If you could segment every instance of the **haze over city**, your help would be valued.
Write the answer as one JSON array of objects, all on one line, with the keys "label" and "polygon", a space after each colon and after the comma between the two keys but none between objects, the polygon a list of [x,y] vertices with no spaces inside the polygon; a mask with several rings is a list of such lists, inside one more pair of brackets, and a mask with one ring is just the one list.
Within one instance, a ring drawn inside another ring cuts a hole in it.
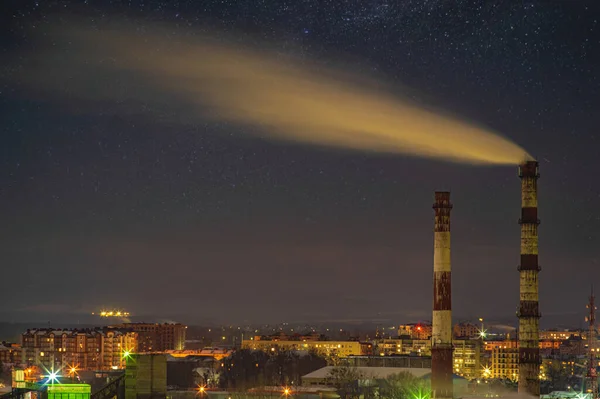
[{"label": "haze over city", "polygon": [[399,323],[432,319],[433,191],[452,191],[452,303],[455,320],[481,318],[515,326],[519,295],[520,184],[516,164],[534,158],[540,163],[540,306],[543,326],[582,326],[590,284],[600,277],[598,265],[600,186],[595,182],[598,169],[598,82],[595,55],[600,49],[596,2],[482,4],[463,0],[453,5],[441,1],[363,2],[163,2],[24,1],[10,3],[1,20],[0,118],[3,122],[0,163],[0,262],[4,270],[0,319],[7,322],[87,323],[102,309],[123,308],[135,316],[192,323],[341,322]]}]

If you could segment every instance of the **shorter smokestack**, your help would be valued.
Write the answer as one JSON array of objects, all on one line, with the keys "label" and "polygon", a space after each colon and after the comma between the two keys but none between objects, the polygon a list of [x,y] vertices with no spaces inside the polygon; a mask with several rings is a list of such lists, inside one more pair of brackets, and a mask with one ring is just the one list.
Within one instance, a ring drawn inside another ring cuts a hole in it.
[{"label": "shorter smokestack", "polygon": [[450,212],[452,208],[449,192],[436,192],[433,208],[435,212],[434,237],[434,279],[433,302],[432,349],[432,374],[431,381],[433,394],[436,399],[452,399],[453,393],[452,354],[453,356],[452,338],[451,293],[451,267],[450,244]]}]

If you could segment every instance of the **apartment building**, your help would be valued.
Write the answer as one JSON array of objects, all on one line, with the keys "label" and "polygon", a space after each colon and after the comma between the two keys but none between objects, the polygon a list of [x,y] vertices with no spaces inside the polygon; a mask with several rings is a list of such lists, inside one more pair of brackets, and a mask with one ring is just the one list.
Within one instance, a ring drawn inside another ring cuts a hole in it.
[{"label": "apartment building", "polygon": [[34,329],[22,334],[21,355],[21,361],[23,365],[32,366],[41,366],[49,370],[69,369],[74,367],[80,370],[107,370],[124,368],[126,354],[137,351],[137,334],[133,332],[125,332],[113,329],[86,329],[82,330],[74,329],[55,330],[51,329]]}]

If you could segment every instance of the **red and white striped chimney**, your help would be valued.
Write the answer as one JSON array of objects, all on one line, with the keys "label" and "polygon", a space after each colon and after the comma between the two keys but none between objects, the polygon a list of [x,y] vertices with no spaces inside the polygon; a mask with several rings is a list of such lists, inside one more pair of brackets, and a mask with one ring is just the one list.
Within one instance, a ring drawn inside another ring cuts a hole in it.
[{"label": "red and white striped chimney", "polygon": [[519,176],[521,180],[522,211],[519,222],[521,226],[521,261],[518,269],[520,274],[520,304],[518,313],[519,323],[518,337],[519,341],[519,369],[518,392],[540,397],[540,390],[539,369],[541,364],[539,345],[539,320],[541,316],[539,310],[538,276],[540,269],[538,263],[538,228],[539,222],[537,209],[538,205],[537,188],[537,181],[539,177],[539,166],[537,161],[529,161],[519,166]]},{"label": "red and white striped chimney", "polygon": [[453,353],[452,338],[451,291],[451,264],[450,241],[450,212],[452,208],[449,192],[435,192],[435,202],[433,206],[435,213],[434,236],[434,277],[432,335],[432,369],[431,384],[433,396],[437,399],[453,399],[453,376],[452,357]]}]

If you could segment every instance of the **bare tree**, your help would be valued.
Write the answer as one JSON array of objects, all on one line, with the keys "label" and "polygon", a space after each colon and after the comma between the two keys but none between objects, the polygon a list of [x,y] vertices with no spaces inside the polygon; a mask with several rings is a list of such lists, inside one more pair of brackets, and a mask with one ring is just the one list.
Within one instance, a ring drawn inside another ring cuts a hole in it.
[{"label": "bare tree", "polygon": [[331,369],[328,376],[329,380],[337,390],[342,399],[351,399],[358,398],[360,394],[359,381],[365,378],[365,375],[361,371],[354,367],[344,366],[339,366]]},{"label": "bare tree", "polygon": [[400,372],[400,373],[389,375],[383,382],[380,392],[380,397],[387,399],[429,399],[431,396],[431,390],[428,382],[420,378],[415,377],[414,375],[408,372]]}]

